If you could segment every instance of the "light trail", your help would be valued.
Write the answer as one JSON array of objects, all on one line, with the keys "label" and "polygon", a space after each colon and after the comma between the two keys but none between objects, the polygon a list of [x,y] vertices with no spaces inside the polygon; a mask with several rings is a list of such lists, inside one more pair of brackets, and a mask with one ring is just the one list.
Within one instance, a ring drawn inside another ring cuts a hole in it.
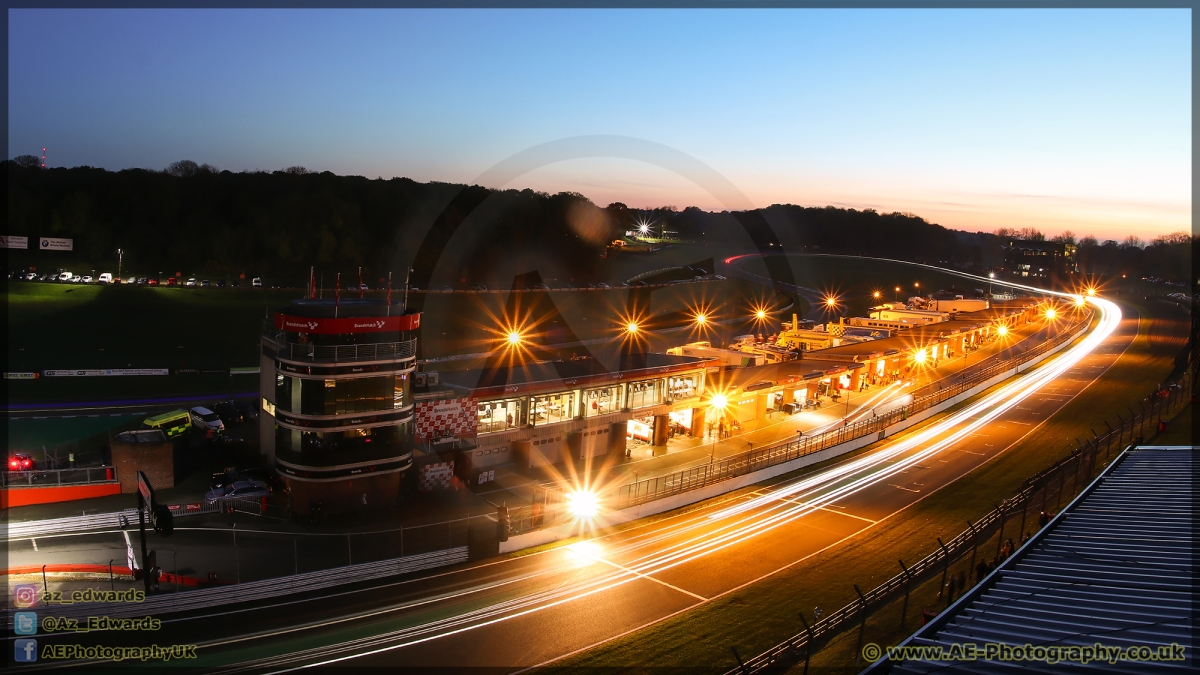
[{"label": "light trail", "polygon": [[[344,661],[398,649],[529,615],[593,595],[702,558],[791,522],[830,503],[874,486],[954,445],[1035,393],[1039,388],[1068,371],[1112,334],[1122,320],[1118,306],[1102,298],[1088,297],[1084,299],[1099,309],[1101,316],[1096,328],[1080,343],[961,410],[876,453],[782,485],[768,493],[732,507],[636,538],[606,556],[633,552],[690,533],[689,538],[630,561],[590,579],[536,592],[433,622],[326,647],[321,647],[258,661],[259,665],[285,666],[280,672]],[[1076,295],[1032,289],[1039,292],[1077,299]]]}]

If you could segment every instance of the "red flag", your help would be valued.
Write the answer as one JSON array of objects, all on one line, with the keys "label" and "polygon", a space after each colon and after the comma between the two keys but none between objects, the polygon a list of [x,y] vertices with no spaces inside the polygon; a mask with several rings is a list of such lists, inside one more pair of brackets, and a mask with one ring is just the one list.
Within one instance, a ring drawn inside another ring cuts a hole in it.
[{"label": "red flag", "polygon": [[310,267],[310,299],[316,299],[316,281],[314,269],[313,267]]},{"label": "red flag", "polygon": [[358,268],[359,291],[360,299],[363,297],[363,285],[361,267]]}]

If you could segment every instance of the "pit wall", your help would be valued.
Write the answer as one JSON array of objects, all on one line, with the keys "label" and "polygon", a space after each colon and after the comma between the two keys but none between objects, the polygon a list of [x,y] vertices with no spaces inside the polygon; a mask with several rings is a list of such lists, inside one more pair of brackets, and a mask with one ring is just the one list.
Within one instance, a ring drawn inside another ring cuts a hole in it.
[{"label": "pit wall", "polygon": [[[860,437],[815,453],[718,483],[605,514],[605,525],[617,525],[687,506],[815,464],[829,460],[877,442],[910,428],[1016,375],[1026,371],[1070,346],[1091,327],[1086,326],[1057,347],[1009,370],[1003,372],[956,396],[926,410],[916,413],[876,434]],[[575,522],[565,524],[512,537],[499,545],[499,553],[506,553],[542,545],[582,534],[582,525]]]}]

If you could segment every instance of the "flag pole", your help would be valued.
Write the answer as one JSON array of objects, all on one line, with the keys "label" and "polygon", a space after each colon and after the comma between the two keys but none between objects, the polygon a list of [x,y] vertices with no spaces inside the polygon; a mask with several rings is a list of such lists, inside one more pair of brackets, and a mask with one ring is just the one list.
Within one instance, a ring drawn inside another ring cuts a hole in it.
[{"label": "flag pole", "polygon": [[388,276],[387,295],[386,299],[387,311],[387,316],[391,317],[390,316],[391,297],[392,285],[392,273],[390,270]]},{"label": "flag pole", "polygon": [[338,315],[338,304],[340,300],[340,272],[338,272],[336,277],[335,298],[335,319]]}]

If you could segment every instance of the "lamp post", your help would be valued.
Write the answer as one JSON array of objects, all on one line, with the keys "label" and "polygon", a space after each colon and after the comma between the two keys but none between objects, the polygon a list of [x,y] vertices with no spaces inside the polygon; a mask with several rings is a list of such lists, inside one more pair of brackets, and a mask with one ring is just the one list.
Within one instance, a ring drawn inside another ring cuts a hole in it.
[{"label": "lamp post", "polygon": [[119,248],[118,251],[119,260],[118,267],[118,278],[122,278],[123,249]]}]

